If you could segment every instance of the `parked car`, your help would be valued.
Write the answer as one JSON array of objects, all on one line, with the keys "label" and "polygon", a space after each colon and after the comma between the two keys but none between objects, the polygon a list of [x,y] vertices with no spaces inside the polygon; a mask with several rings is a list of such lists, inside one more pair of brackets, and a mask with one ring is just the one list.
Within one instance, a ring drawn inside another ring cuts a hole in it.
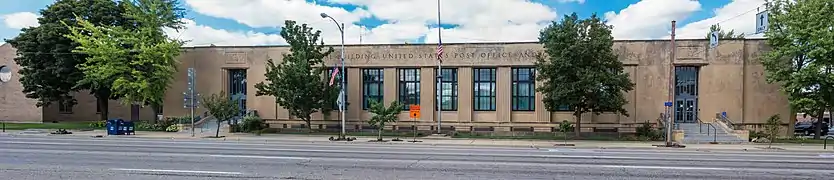
[{"label": "parked car", "polygon": [[[796,122],[794,132],[797,133],[804,135],[810,135],[814,133],[816,129],[816,122],[806,121],[802,122]],[[823,122],[823,127],[821,130],[821,136],[824,136],[828,135],[829,129],[829,125],[827,122]]]}]

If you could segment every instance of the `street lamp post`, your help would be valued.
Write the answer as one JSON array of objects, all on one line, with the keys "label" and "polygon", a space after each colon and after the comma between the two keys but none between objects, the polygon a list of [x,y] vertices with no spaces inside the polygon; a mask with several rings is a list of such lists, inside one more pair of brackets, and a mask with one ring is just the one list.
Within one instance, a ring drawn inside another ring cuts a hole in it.
[{"label": "street lamp post", "polygon": [[341,46],[340,59],[341,63],[340,78],[340,92],[339,94],[341,101],[339,104],[340,117],[341,121],[341,130],[340,139],[346,139],[345,122],[345,107],[346,103],[345,82],[345,59],[344,61],[345,56],[344,35],[344,27],[345,27],[343,23],[340,24],[337,20],[330,16],[325,13],[321,13],[320,16],[323,18],[328,18],[336,24],[339,29],[341,38]]}]

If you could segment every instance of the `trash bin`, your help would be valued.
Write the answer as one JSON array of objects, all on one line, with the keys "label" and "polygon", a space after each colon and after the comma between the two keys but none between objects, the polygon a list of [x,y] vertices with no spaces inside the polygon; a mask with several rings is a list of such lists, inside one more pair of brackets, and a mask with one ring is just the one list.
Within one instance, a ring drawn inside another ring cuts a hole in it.
[{"label": "trash bin", "polygon": [[119,119],[110,119],[106,121],[107,134],[110,135],[117,135],[121,134],[119,133],[120,127],[119,128],[120,122],[123,120]]},{"label": "trash bin", "polygon": [[123,129],[125,130],[124,134],[127,135],[135,135],[135,123],[131,121],[127,121],[123,123]]}]

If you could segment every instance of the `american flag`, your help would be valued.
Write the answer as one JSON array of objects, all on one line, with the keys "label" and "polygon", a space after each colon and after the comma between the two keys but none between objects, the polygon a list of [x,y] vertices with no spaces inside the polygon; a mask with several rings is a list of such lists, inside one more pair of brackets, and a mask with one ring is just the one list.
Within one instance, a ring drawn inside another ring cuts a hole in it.
[{"label": "american flag", "polygon": [[334,66],[334,69],[332,71],[329,84],[331,87],[334,84],[335,80],[336,77],[339,72],[339,68],[336,66]]},{"label": "american flag", "polygon": [[436,52],[437,58],[440,62],[442,62],[442,58],[441,57],[443,53],[443,48],[442,44],[438,44],[438,47]]}]

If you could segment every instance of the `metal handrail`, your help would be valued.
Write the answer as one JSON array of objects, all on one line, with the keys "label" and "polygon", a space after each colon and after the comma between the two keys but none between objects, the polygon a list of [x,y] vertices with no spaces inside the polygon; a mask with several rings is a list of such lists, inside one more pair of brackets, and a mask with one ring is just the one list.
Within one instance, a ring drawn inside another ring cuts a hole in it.
[{"label": "metal handrail", "polygon": [[[702,131],[700,130],[703,124],[707,124],[709,126],[707,127],[711,127],[713,131],[712,130],[713,136],[713,143],[717,143],[717,129],[714,125],[710,123],[706,123],[702,122],[700,118],[698,117],[696,117],[697,120],[699,124],[699,130],[700,132],[698,133],[702,133]],[[707,134],[708,136],[710,132],[710,128],[708,128],[707,128]]]},{"label": "metal handrail", "polygon": [[733,122],[729,120],[729,118],[725,116],[719,114],[717,119],[721,120],[724,124],[728,126],[731,130],[735,130],[735,126]]}]

